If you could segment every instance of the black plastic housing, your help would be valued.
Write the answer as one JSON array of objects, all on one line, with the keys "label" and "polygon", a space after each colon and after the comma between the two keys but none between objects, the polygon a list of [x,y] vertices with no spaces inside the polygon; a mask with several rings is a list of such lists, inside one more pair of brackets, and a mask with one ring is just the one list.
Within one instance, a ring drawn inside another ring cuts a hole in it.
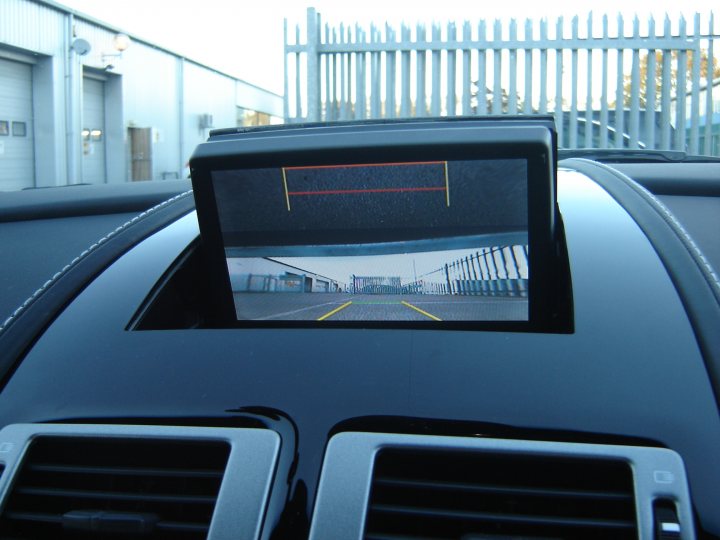
[{"label": "black plastic housing", "polygon": [[[368,321],[356,322],[323,321],[323,327],[373,327],[477,329],[497,329],[521,331],[571,331],[572,327],[568,272],[556,202],[556,177],[557,161],[556,136],[552,117],[541,117],[501,118],[428,119],[408,121],[380,122],[375,121],[326,125],[312,124],[216,131],[211,133],[210,139],[196,149],[190,164],[208,279],[215,311],[207,320],[214,326],[315,327],[318,322],[274,321],[236,321],[212,175],[213,171],[279,167],[408,162],[433,160],[526,159],[528,169],[528,225],[530,274],[529,279],[529,321],[489,322],[435,322]],[[301,233],[286,230],[287,244],[302,245]],[[263,246],[263,236],[262,232],[249,239],[249,245]]]}]

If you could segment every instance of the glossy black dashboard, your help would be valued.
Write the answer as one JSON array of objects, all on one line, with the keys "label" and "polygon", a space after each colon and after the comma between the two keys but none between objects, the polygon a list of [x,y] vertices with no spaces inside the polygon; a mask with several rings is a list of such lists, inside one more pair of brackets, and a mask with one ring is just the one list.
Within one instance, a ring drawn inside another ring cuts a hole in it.
[{"label": "glossy black dashboard", "polygon": [[[699,308],[693,283],[682,288],[682,267],[672,269],[642,218],[632,215],[591,176],[599,173],[585,162],[560,162],[558,201],[563,221],[572,287],[574,331],[566,334],[362,329],[241,329],[203,328],[201,308],[194,310],[187,287],[202,291],[202,275],[194,263],[200,246],[196,216],[187,207],[137,235],[93,267],[82,286],[69,288],[63,306],[13,359],[3,358],[8,368],[0,398],[0,426],[19,423],[91,423],[268,428],[281,434],[279,455],[285,473],[276,475],[263,528],[263,537],[308,537],[327,442],[336,434],[347,432],[397,433],[611,444],[670,448],[684,460],[699,536],[720,537],[720,461],[720,421],[713,383],[719,349],[707,325],[718,324],[711,282]],[[169,311],[185,309],[189,316],[159,329],[138,329],[138,319],[171,286],[176,288]],[[7,343],[7,332],[33,313],[33,302],[0,332],[0,343]]]}]

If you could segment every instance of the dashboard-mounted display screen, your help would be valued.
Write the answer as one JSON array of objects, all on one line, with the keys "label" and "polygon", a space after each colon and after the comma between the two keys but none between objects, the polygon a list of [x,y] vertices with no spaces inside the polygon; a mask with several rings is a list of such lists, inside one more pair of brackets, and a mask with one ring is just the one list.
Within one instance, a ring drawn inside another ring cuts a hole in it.
[{"label": "dashboard-mounted display screen", "polygon": [[213,134],[207,143],[199,147],[191,163],[200,227],[221,323],[244,326],[338,326],[464,328],[542,326],[544,293],[552,263],[554,211],[554,133],[548,120],[496,121],[437,121],[290,127]]}]

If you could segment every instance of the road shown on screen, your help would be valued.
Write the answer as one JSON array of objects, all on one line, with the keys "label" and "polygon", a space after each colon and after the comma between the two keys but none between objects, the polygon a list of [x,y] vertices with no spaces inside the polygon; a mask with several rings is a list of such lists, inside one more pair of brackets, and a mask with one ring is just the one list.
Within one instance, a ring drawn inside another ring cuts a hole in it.
[{"label": "road shown on screen", "polygon": [[237,320],[340,321],[507,321],[528,320],[528,298],[436,295],[403,295],[361,294],[351,295],[343,293],[298,294],[235,293]]}]

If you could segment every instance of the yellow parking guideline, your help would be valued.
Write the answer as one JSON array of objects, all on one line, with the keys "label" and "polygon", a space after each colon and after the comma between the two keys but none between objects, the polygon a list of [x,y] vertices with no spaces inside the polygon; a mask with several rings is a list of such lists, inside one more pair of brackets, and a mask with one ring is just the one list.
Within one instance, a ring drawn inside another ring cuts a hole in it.
[{"label": "yellow parking guideline", "polygon": [[443,320],[439,318],[413,305],[405,301],[401,301],[402,304],[428,317],[433,320],[437,321],[441,321]]},{"label": "yellow parking guideline", "polygon": [[352,304],[352,300],[347,302],[329,312],[317,319],[317,321],[321,321],[326,319],[333,315]]},{"label": "yellow parking guideline", "polygon": [[450,205],[449,194],[449,185],[448,170],[447,161],[444,161],[444,171],[445,175],[446,191],[446,204],[449,208]]},{"label": "yellow parking guideline", "polygon": [[288,190],[287,185],[286,174],[285,167],[282,167],[282,176],[284,187],[284,191],[286,200],[287,210],[290,211],[290,206]]}]

